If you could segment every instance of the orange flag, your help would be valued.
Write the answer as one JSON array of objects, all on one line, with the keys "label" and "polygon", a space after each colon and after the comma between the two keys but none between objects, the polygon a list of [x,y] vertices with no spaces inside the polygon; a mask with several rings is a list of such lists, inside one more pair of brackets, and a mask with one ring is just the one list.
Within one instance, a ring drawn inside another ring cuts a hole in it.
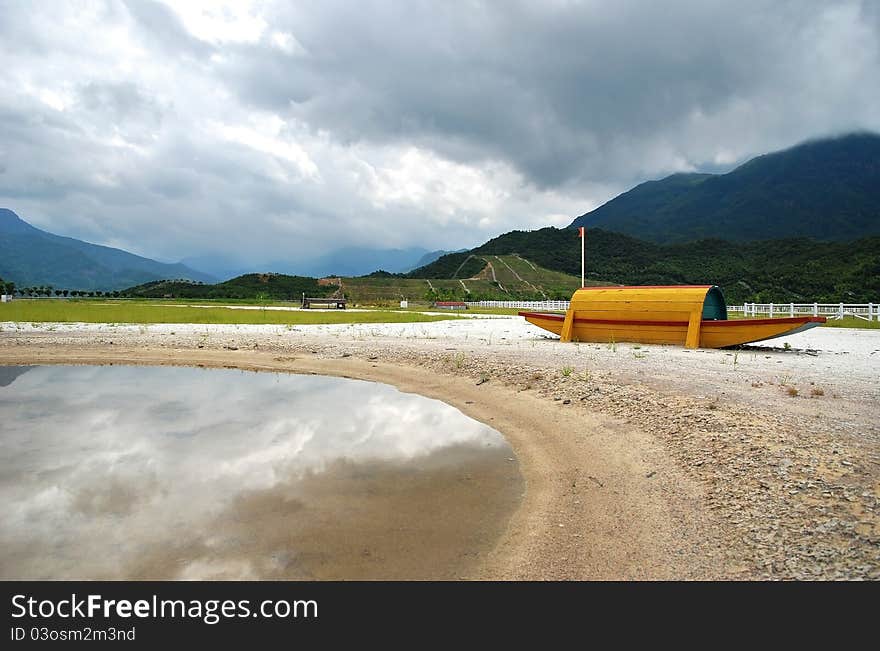
[{"label": "orange flag", "polygon": [[585,233],[585,228],[583,227],[579,227],[578,229],[580,238],[583,238]]}]

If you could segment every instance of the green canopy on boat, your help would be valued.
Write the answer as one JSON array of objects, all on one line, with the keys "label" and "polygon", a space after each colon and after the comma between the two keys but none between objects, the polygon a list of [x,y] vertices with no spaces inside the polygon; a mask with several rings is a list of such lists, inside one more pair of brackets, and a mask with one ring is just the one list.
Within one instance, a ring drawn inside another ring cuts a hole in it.
[{"label": "green canopy on boat", "polygon": [[721,289],[717,286],[712,286],[707,293],[703,304],[702,317],[703,320],[728,320],[726,303]]}]

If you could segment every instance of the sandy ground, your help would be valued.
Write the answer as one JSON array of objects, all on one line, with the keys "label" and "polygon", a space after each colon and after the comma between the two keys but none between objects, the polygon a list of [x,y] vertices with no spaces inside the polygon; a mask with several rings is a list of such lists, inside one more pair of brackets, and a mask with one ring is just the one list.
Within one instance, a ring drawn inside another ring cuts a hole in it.
[{"label": "sandy ground", "polygon": [[341,375],[379,381],[445,401],[502,432],[514,446],[526,484],[523,500],[495,547],[480,563],[472,578],[573,579],[738,578],[880,578],[880,331],[821,328],[736,351],[688,351],[673,347],[624,344],[562,344],[517,317],[429,323],[303,326],[0,324],[0,363],[111,363],[192,364]]}]

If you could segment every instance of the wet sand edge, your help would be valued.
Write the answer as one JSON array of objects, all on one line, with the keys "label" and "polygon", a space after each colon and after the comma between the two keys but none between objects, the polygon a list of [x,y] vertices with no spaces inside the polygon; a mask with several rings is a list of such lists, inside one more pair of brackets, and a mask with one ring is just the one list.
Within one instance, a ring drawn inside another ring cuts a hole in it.
[{"label": "wet sand edge", "polygon": [[712,578],[727,572],[713,562],[713,543],[700,487],[685,475],[652,436],[616,420],[519,392],[514,388],[491,382],[478,385],[466,378],[444,375],[417,367],[349,357],[332,359],[307,356],[286,356],[260,351],[177,350],[76,345],[52,346],[22,346],[6,350],[2,364],[124,364],[198,366],[338,376],[390,384],[403,391],[441,400],[503,433],[515,451],[526,486],[524,496],[494,548],[476,565],[472,579],[655,579]]}]

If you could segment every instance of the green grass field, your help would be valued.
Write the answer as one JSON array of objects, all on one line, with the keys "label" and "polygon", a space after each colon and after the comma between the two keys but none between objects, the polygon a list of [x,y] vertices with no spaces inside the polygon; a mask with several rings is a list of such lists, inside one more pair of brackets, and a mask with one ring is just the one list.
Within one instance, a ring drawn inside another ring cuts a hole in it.
[{"label": "green grass field", "polygon": [[17,300],[11,303],[0,304],[0,321],[41,323],[46,322],[124,323],[140,324],[167,323],[227,324],[282,324],[395,323],[424,322],[461,318],[454,315],[431,316],[407,311],[390,311],[384,310],[350,311],[346,310],[326,311],[241,310],[222,307],[197,307],[166,302],[154,303],[143,301],[65,300],[47,300]]},{"label": "green grass field", "polygon": [[[862,329],[880,329],[880,322],[875,321],[869,322],[868,321],[852,317],[846,317],[841,320],[833,320],[829,318],[825,324],[819,327],[855,328]],[[728,318],[731,320],[739,320],[747,318],[769,318],[768,315],[759,315],[756,317],[747,317],[739,312],[730,312]],[[773,318],[783,318],[789,316],[786,314],[778,314]],[[797,315],[801,317],[806,315]]]},{"label": "green grass field", "polygon": [[501,315],[517,315],[523,309],[517,308],[493,308],[473,307],[469,307],[469,309],[465,311],[465,313],[474,314]]},{"label": "green grass field", "polygon": [[[425,322],[463,318],[454,312],[437,316],[421,314],[422,310],[432,310],[428,304],[412,306],[405,310],[371,309],[360,311],[341,310],[327,311],[285,311],[262,309],[231,309],[210,301],[172,300],[109,300],[103,299],[33,300],[21,299],[10,303],[0,304],[0,322],[40,323],[45,322],[123,323],[142,324],[167,323],[224,324],[277,324],[281,325],[359,323],[400,323]],[[847,317],[841,320],[828,320],[824,327],[880,329],[880,322]],[[516,315],[519,310],[502,308],[471,308],[464,313],[480,314]],[[291,306],[296,304],[278,302],[270,306]],[[223,300],[225,304],[255,303]],[[741,314],[731,313],[730,319],[744,318]]]},{"label": "green grass field", "polygon": [[868,321],[852,317],[845,317],[842,319],[830,319],[825,323],[823,327],[853,328],[872,329],[880,329],[880,321]]}]

